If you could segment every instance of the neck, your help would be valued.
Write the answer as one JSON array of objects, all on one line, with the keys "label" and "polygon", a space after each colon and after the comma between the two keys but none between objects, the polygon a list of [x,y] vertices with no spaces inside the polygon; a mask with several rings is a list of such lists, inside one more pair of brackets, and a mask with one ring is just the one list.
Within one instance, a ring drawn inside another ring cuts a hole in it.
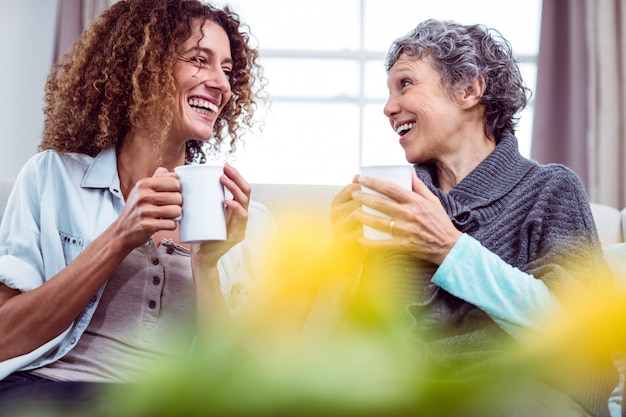
[{"label": "neck", "polygon": [[437,186],[443,191],[447,193],[461,181],[481,163],[495,148],[496,144],[494,140],[482,135],[480,140],[472,141],[467,141],[463,142],[464,146],[459,147],[457,152],[445,158],[443,158],[435,163],[437,174]]},{"label": "neck", "polygon": [[158,150],[151,139],[136,135],[132,137],[127,137],[122,145],[118,148],[117,155],[117,162],[118,174],[123,195],[127,197],[131,190],[139,179],[152,176],[158,167],[164,167],[173,172],[174,167],[184,164],[185,148],[184,144],[177,149],[170,149],[165,144]]}]

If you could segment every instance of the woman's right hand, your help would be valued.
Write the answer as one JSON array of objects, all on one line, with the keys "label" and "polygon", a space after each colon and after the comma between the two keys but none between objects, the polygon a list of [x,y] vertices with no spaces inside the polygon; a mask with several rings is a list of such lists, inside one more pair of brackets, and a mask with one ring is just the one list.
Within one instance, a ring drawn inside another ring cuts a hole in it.
[{"label": "woman's right hand", "polygon": [[357,174],[354,178],[352,183],[344,187],[335,197],[332,202],[331,211],[330,215],[334,236],[332,259],[337,271],[346,276],[355,276],[360,270],[362,261],[365,253],[363,247],[357,240],[362,237],[363,231],[362,223],[358,220],[356,213],[361,210],[361,204],[355,201],[352,197],[352,192],[360,190],[360,186]]},{"label": "woman's right hand", "polygon": [[120,237],[125,247],[128,252],[145,243],[155,233],[162,230],[169,230],[174,231],[177,227],[176,218],[182,214],[182,198],[180,182],[176,174],[161,167],[156,170],[152,177],[143,178],[137,182],[128,195],[125,206],[113,225],[114,235]]}]

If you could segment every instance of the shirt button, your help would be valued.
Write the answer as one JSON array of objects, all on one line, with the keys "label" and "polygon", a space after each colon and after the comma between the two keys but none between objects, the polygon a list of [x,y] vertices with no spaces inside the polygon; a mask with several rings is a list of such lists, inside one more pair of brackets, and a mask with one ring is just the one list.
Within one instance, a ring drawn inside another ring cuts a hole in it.
[{"label": "shirt button", "polygon": [[150,300],[148,304],[149,308],[151,309],[155,309],[156,307],[156,301],[152,300]]},{"label": "shirt button", "polygon": [[158,265],[160,262],[161,261],[157,258],[153,258],[152,261],[153,265]]},{"label": "shirt button", "polygon": [[155,285],[159,285],[161,281],[161,280],[158,276],[154,276],[153,279],[153,284]]},{"label": "shirt button", "polygon": [[174,248],[170,246],[170,247],[167,248],[166,252],[171,255],[172,254],[173,254],[175,250]]},{"label": "shirt button", "polygon": [[92,303],[95,303],[97,301],[97,297],[98,296],[94,295],[91,300]]}]

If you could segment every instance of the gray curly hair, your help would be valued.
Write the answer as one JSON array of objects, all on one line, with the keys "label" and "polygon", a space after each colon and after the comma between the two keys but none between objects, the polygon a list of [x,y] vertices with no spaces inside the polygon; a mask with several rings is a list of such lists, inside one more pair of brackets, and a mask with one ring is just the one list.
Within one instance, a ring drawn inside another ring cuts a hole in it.
[{"label": "gray curly hair", "polygon": [[435,69],[440,73],[443,86],[451,92],[457,89],[464,89],[481,76],[485,79],[485,90],[481,100],[486,109],[484,117],[485,133],[499,142],[503,131],[514,132],[519,120],[516,116],[527,104],[531,96],[531,90],[525,85],[520,72],[517,59],[514,55],[510,43],[497,31],[480,24],[474,25],[464,25],[451,21],[428,19],[404,36],[397,39],[393,42],[388,52],[385,64],[387,73],[402,55],[418,60],[426,56],[431,58]]}]

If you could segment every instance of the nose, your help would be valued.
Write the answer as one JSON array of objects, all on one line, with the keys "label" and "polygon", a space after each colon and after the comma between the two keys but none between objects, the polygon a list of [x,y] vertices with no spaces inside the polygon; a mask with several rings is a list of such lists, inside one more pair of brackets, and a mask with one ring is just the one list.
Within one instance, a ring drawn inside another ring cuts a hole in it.
[{"label": "nose", "polygon": [[388,118],[392,118],[400,112],[399,106],[396,99],[391,95],[390,95],[383,109],[384,113]]},{"label": "nose", "polygon": [[197,75],[203,78],[202,82],[204,83],[207,88],[217,89],[223,93],[231,92],[230,77],[219,67],[214,67],[212,68],[205,68]]}]

